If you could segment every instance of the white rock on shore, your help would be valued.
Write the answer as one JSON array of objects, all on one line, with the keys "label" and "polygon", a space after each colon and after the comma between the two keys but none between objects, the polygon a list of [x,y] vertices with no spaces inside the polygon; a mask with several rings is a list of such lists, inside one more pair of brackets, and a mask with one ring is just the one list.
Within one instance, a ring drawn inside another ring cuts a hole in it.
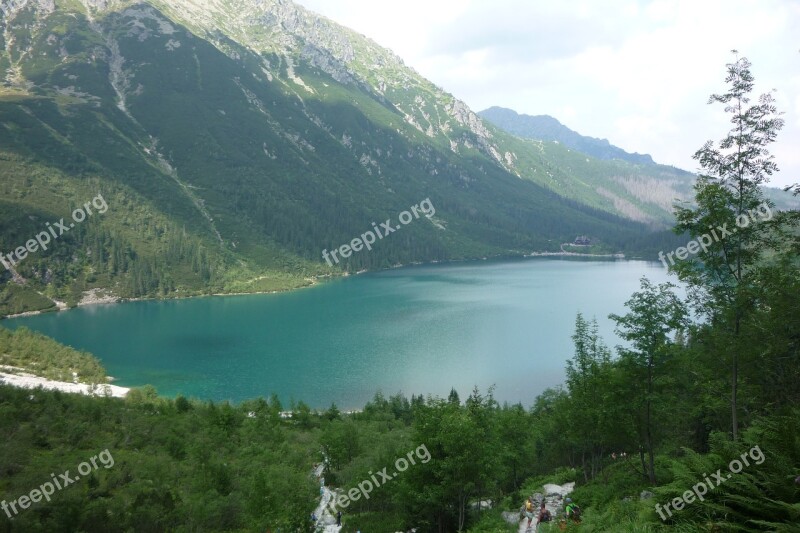
[{"label": "white rock on shore", "polygon": [[95,305],[100,304],[117,303],[120,299],[104,289],[97,288],[82,292],[82,297],[77,306]]},{"label": "white rock on shore", "polygon": [[0,373],[0,384],[4,384],[27,389],[33,389],[41,387],[46,390],[58,390],[63,392],[88,395],[124,398],[130,390],[129,388],[106,384],[96,385],[90,385],[78,383],[72,383],[53,381],[45,378],[23,373],[19,375],[15,374]]}]

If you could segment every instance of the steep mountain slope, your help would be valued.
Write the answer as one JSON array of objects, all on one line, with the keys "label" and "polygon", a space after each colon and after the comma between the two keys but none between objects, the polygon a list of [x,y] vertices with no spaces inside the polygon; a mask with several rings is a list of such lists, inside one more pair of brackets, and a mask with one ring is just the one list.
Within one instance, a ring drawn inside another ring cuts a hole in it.
[{"label": "steep mountain slope", "polygon": [[[550,164],[568,175],[578,177],[570,184],[581,183],[589,190],[560,191],[557,187],[551,187],[562,194],[582,199],[586,203],[603,209],[606,204],[592,197],[592,192],[613,203],[614,209],[625,217],[660,226],[673,224],[673,207],[676,201],[690,200],[694,196],[693,187],[695,175],[672,166],[656,164],[649,155],[628,152],[610,144],[607,140],[584,136],[566,127],[556,119],[547,115],[535,116],[520,114],[512,110],[495,106],[478,113],[486,121],[519,138],[531,141]],[[785,191],[772,187],[763,187],[765,197],[774,202],[777,209],[800,209],[800,199]],[[536,177],[536,169],[529,174]],[[541,182],[545,187],[549,186],[547,182]],[[519,154],[525,149],[516,149]]]},{"label": "steep mountain slope", "polygon": [[0,299],[8,312],[42,307],[39,294],[75,303],[87,289],[102,287],[119,296],[171,295],[215,291],[271,290],[307,284],[306,278],[329,272],[320,252],[335,248],[429,197],[436,216],[422,218],[378,243],[370,253],[356,253],[336,267],[351,270],[386,267],[398,263],[524,253],[536,249],[552,249],[579,234],[589,234],[612,249],[623,249],[647,230],[633,220],[655,221],[656,215],[634,216],[616,199],[645,205],[623,189],[607,194],[563,164],[557,145],[542,148],[487,125],[464,104],[425,80],[390,52],[355,33],[283,0],[179,0],[167,2],[14,0],[1,5],[0,69],[6,74],[0,89],[0,227],[0,250],[12,250],[101,191],[108,202],[108,213],[79,225],[48,250],[31,255],[0,279],[27,279],[22,289],[6,284]]},{"label": "steep mountain slope", "polygon": [[[661,228],[670,226],[674,220],[672,213],[675,202],[692,198],[692,187],[695,175],[668,165],[657,165],[649,155],[632,154],[610,144],[607,140],[584,136],[568,128],[552,117],[519,114],[512,110],[499,107],[492,107],[479,113],[483,118],[511,134],[536,144],[541,151],[547,151],[552,164],[571,175],[579,177],[579,181],[605,200],[612,203],[615,210],[628,218],[648,223]],[[589,192],[585,192],[584,197],[591,197]]]},{"label": "steep mountain slope", "polygon": [[608,140],[584,136],[565,126],[555,118],[548,115],[539,115],[535,116],[520,114],[513,110],[496,106],[478,112],[478,115],[500,128],[519,137],[547,141],[556,141],[568,147],[598,159],[605,160],[617,159],[640,165],[655,165],[652,157],[648,154],[629,153],[621,148],[610,144]]}]

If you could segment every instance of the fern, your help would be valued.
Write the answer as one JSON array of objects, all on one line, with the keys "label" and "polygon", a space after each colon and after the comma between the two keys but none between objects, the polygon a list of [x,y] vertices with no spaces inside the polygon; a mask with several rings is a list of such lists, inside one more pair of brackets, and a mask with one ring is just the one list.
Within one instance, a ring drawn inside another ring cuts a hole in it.
[{"label": "fern", "polygon": [[[800,468],[800,410],[795,409],[792,413],[761,420],[748,429],[740,442],[733,442],[724,434],[714,434],[711,439],[711,452],[705,456],[690,450],[685,450],[686,455],[673,463],[674,482],[657,490],[657,499],[665,502],[681,496],[694,486],[710,478],[712,485],[717,485],[712,474],[720,470],[724,481],[680,511],[674,511],[667,521],[674,525],[702,525],[703,529],[731,531],[800,531],[800,487],[793,482]],[[743,454],[750,464],[737,474],[729,471],[729,464],[735,460],[743,461]],[[761,450],[764,455],[750,453],[755,449]],[[758,465],[754,459],[761,459]]]}]

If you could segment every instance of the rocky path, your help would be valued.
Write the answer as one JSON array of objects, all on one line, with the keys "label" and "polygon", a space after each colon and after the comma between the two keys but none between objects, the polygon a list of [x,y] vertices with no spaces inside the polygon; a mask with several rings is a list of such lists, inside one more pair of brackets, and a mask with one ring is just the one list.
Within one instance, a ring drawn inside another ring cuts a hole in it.
[{"label": "rocky path", "polygon": [[342,526],[336,526],[336,518],[331,513],[328,505],[336,496],[335,492],[331,491],[328,487],[324,485],[324,479],[322,476],[324,468],[324,463],[320,463],[314,470],[314,474],[320,482],[320,501],[314,513],[317,518],[317,523],[316,532],[323,533],[340,533]]},{"label": "rocky path", "polygon": [[553,518],[553,522],[557,522],[559,516],[563,515],[565,505],[564,498],[573,491],[575,483],[571,482],[564,485],[548,484],[544,485],[544,494],[540,493],[536,493],[531,496],[535,508],[534,517],[530,529],[527,528],[527,517],[519,521],[519,533],[532,533],[538,531],[536,520],[542,502],[544,499],[546,508],[549,510]]}]

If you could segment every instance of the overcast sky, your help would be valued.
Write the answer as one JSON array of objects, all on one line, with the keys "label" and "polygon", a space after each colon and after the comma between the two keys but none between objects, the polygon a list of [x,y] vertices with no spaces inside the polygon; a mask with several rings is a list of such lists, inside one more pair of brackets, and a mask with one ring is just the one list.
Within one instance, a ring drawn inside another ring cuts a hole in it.
[{"label": "overcast sky", "polygon": [[398,54],[408,65],[478,111],[497,104],[530,115],[549,114],[581,134],[604,138],[630,152],[650,153],[656,161],[694,171],[698,168],[691,156],[707,140],[719,140],[730,127],[721,104],[707,105],[708,95],[725,90],[725,64],[733,59],[732,48],[751,60],[757,94],[775,89],[778,108],[784,112],[785,126],[772,150],[782,171],[773,177],[772,185],[786,185],[800,181],[800,0],[657,0],[653,1],[617,0],[594,1],[564,0],[405,0],[397,2],[369,0],[295,0],[302,5],[367,36]]}]

